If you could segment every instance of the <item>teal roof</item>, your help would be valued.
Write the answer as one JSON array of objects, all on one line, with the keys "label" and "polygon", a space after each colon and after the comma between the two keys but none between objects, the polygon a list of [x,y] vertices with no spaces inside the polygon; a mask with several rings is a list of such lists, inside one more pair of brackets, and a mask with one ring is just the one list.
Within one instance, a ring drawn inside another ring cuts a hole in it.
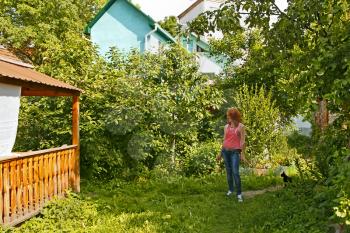
[{"label": "teal roof", "polygon": [[[162,28],[160,26],[153,18],[146,14],[137,7],[129,0],[123,0],[126,2],[138,12],[143,15],[151,26],[156,27],[157,25],[157,32],[159,33],[167,39],[172,40],[170,41],[176,42],[176,39],[168,32]],[[91,33],[91,29],[94,25],[108,10],[117,0],[109,0],[103,7],[96,15],[88,24],[85,28],[84,31],[84,33],[89,35]]]}]

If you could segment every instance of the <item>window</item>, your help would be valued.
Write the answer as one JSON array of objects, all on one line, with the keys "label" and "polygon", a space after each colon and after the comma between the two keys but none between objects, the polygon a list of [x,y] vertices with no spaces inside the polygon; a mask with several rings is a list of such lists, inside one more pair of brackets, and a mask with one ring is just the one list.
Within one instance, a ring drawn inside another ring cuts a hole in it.
[{"label": "window", "polygon": [[199,52],[205,52],[205,50],[199,46],[197,45],[196,47],[196,51]]}]

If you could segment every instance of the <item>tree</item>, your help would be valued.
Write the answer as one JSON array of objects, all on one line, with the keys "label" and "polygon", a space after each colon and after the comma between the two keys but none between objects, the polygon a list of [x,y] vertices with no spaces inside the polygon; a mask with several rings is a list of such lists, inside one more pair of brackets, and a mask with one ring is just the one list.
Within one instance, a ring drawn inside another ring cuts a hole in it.
[{"label": "tree", "polygon": [[[272,91],[278,106],[282,109],[286,117],[308,109],[311,114],[315,107],[316,98],[327,99],[331,110],[345,116],[349,108],[349,91],[349,76],[348,72],[349,62],[349,44],[349,31],[348,2],[343,0],[323,1],[290,1],[288,9],[284,12],[280,10],[274,0],[268,1],[227,1],[220,10],[203,13],[191,25],[192,30],[199,34],[214,30],[221,30],[224,34],[223,43],[238,34],[243,33],[247,35],[246,40],[237,51],[244,50],[246,63],[234,69],[235,79],[230,80],[236,85],[244,83],[257,83],[265,86]],[[246,15],[245,22],[249,28],[247,32],[240,24],[241,15]],[[228,51],[233,52],[228,44],[224,44],[219,50],[224,53]],[[259,31],[261,40],[256,41],[250,31]],[[278,16],[278,21],[270,26],[271,16]]]},{"label": "tree", "polygon": [[[240,1],[227,0],[220,10],[203,14],[189,26],[199,34],[218,29],[224,32],[224,37],[232,38],[234,34],[246,32],[245,28],[240,25],[241,15],[246,15],[245,22],[249,31],[259,30],[261,40],[255,41],[248,37],[241,48],[245,51],[245,63],[240,66],[231,69],[234,77],[228,81],[233,86],[253,83],[271,90],[278,106],[282,109],[286,119],[298,113],[307,113],[310,119],[318,107],[317,102],[323,104],[327,102],[329,110],[337,116],[329,130],[322,129],[314,135],[313,149],[315,153],[318,168],[328,180],[337,180],[341,182],[330,188],[330,192],[326,195],[330,206],[334,205],[333,199],[338,195],[337,200],[340,206],[336,207],[336,216],[341,217],[338,221],[344,224],[348,224],[348,216],[343,209],[349,209],[349,198],[345,193],[343,174],[348,174],[348,169],[344,169],[342,165],[349,151],[350,99],[350,31],[349,0],[314,0],[308,1],[298,0],[288,1],[288,7],[286,11],[282,11],[278,7],[275,0],[259,1],[244,0]],[[230,49],[224,40],[219,50],[224,53],[225,49]],[[329,140],[323,140],[331,138],[335,140],[339,137],[346,140],[340,140],[336,145]],[[271,24],[271,16],[277,16],[277,22]],[[326,155],[325,152],[324,147],[328,149]],[[234,53],[230,51],[229,56]]]},{"label": "tree", "polygon": [[[49,75],[77,86],[84,91],[81,97],[81,117],[80,121],[81,137],[81,162],[83,175],[103,177],[126,176],[136,174],[145,167],[152,168],[160,157],[181,157],[192,142],[198,140],[198,126],[205,117],[210,118],[210,107],[218,108],[221,100],[220,93],[217,89],[204,85],[207,79],[199,74],[194,57],[178,46],[162,51],[159,55],[134,52],[127,55],[112,51],[108,60],[99,57],[95,47],[82,34],[85,25],[100,7],[93,1],[86,0],[76,1],[67,0],[63,1],[0,1],[0,35],[0,42],[23,58],[32,62],[37,69]],[[15,147],[19,150],[28,150],[41,149],[70,143],[71,134],[70,129],[71,122],[70,115],[71,99],[63,97],[57,98],[22,98],[17,142]]]},{"label": "tree", "polygon": [[[220,92],[214,87],[207,85],[208,77],[199,74],[195,57],[178,45],[174,45],[170,49],[162,50],[159,55],[149,54],[141,55],[135,52],[123,59],[114,51],[111,55],[111,68],[130,74],[125,81],[117,81],[121,86],[113,92],[114,99],[109,102],[111,109],[107,112],[113,112],[108,119],[108,127],[113,135],[126,138],[127,134],[130,139],[125,147],[129,149],[124,152],[138,161],[147,160],[151,169],[158,159],[171,159],[171,165],[175,166],[176,158],[181,159],[192,144],[199,141],[199,129],[202,125],[202,121],[211,116],[211,109],[218,109],[222,101]],[[127,92],[123,86],[132,88]]]},{"label": "tree", "polygon": [[178,20],[177,20],[176,16],[168,16],[170,17],[165,17],[164,20],[160,21],[159,24],[162,28],[169,32],[173,37],[175,37],[179,35],[181,31],[181,25],[178,24]]}]

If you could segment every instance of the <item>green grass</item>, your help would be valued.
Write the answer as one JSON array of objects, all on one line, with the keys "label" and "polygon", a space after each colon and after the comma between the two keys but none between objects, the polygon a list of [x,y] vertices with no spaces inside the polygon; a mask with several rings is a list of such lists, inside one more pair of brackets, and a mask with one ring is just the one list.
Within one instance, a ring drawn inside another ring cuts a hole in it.
[{"label": "green grass", "polygon": [[[311,193],[305,192],[298,188],[288,188],[272,193],[267,193],[250,199],[246,199],[244,203],[237,203],[236,198],[228,198],[224,195],[227,189],[225,178],[222,174],[200,178],[166,177],[154,179],[144,178],[131,182],[127,182],[116,180],[105,183],[93,183],[85,181],[82,184],[82,193],[77,197],[71,197],[65,200],[56,201],[46,208],[42,215],[27,222],[15,230],[8,230],[19,232],[177,232],[206,232],[215,233],[236,232],[240,233],[249,232],[255,233],[264,232],[327,232],[326,221],[317,209],[312,207]],[[260,189],[280,183],[280,177],[269,176],[265,177],[244,176],[242,181],[244,190]]]}]

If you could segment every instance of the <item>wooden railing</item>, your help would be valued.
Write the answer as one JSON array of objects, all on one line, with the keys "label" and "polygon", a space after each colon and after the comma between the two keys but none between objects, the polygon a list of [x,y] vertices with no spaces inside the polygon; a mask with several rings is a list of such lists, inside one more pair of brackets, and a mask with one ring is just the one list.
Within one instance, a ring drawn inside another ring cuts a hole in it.
[{"label": "wooden railing", "polygon": [[0,221],[2,225],[13,226],[39,213],[46,202],[50,200],[55,196],[63,196],[67,189],[79,190],[80,177],[79,176],[79,156],[76,156],[77,146],[63,146],[63,147],[39,151],[21,153],[14,156],[4,157],[0,158]]}]

